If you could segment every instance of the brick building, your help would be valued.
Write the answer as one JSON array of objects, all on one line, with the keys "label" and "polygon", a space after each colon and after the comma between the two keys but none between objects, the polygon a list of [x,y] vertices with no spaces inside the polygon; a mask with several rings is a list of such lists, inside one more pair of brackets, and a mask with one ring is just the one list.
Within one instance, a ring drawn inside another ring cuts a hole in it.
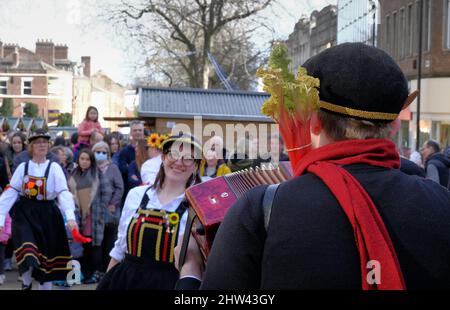
[{"label": "brick building", "polygon": [[14,110],[13,116],[22,116],[23,106],[27,103],[33,103],[38,105],[39,109],[39,115],[48,120],[51,112],[57,110],[63,112],[70,112],[72,93],[72,63],[68,58],[68,50],[67,46],[57,45],[50,41],[36,41],[35,52],[33,52],[17,45],[6,44],[0,43],[0,99],[5,98],[13,98]]},{"label": "brick building", "polygon": [[[16,45],[4,44],[0,41],[0,102],[4,98],[12,98],[14,106],[13,116],[22,117],[25,103],[33,103],[39,106],[39,116],[54,125],[60,113],[71,113],[74,126],[84,119],[87,108],[91,105],[98,107],[101,122],[103,117],[114,116],[125,116],[129,115],[124,106],[124,96],[125,88],[115,82],[101,71],[91,76],[91,58],[84,55],[79,63],[68,60],[68,47],[64,45],[56,45],[51,41],[37,41],[34,52]],[[116,129],[116,124],[106,121],[101,124],[106,128]]]},{"label": "brick building", "polygon": [[[422,65],[421,130],[420,142],[430,138],[437,140],[444,146],[450,145],[450,0],[423,0],[423,50]],[[380,0],[380,25],[378,45],[388,52],[398,63],[410,82],[411,90],[417,90],[419,25],[419,2],[414,0]],[[416,134],[416,123],[417,101],[411,105],[411,122],[402,122],[401,131],[403,146],[415,148]]]}]

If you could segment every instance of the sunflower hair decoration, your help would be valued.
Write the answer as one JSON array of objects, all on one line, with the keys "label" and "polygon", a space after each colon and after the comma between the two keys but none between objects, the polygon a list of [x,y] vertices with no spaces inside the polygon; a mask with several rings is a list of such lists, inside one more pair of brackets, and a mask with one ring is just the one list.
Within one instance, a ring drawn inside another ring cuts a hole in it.
[{"label": "sunflower hair decoration", "polygon": [[153,133],[148,137],[147,142],[148,146],[155,148],[161,149],[163,141],[167,139],[168,137],[168,136],[163,134],[159,135],[158,133]]},{"label": "sunflower hair decoration", "polygon": [[169,138],[169,136],[167,135],[162,134],[159,136],[158,143],[158,148],[160,148],[161,150],[163,142]]},{"label": "sunflower hair decoration", "polygon": [[155,148],[157,148],[157,144],[159,139],[159,135],[156,133],[151,134],[148,138],[147,141],[148,146]]}]

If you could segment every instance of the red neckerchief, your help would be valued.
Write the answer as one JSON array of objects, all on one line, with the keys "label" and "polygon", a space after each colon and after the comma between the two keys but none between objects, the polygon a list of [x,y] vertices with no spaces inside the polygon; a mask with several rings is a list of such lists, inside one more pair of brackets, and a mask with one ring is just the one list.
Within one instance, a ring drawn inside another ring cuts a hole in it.
[{"label": "red neckerchief", "polygon": [[[360,256],[362,281],[362,289],[367,290],[376,289],[399,290],[406,289],[401,269],[391,240],[383,221],[370,197],[358,181],[341,166],[355,164],[367,164],[373,166],[395,169],[400,168],[400,159],[394,144],[388,140],[376,139],[368,140],[349,140],[330,144],[311,151],[301,160],[294,174],[296,177],[309,172],[319,177],[331,191],[338,201],[353,227],[355,239]],[[369,284],[366,278],[368,274],[372,269],[367,267],[367,263],[373,259],[380,263],[381,281],[379,285]]]}]

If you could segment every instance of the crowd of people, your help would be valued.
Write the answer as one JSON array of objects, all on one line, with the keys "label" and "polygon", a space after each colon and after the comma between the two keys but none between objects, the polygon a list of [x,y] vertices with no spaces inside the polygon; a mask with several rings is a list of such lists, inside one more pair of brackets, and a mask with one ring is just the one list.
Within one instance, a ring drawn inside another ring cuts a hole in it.
[{"label": "crowd of people", "polygon": [[[73,239],[71,230],[67,229],[67,240],[72,258],[78,260],[81,266],[81,282],[87,284],[100,283],[106,271],[110,269],[125,256],[126,242],[124,238],[130,219],[139,205],[133,202],[133,189],[139,186],[139,191],[148,188],[142,185],[152,186],[151,195],[154,204],[160,203],[161,209],[178,207],[177,203],[171,202],[171,196],[175,190],[174,202],[185,201],[183,194],[186,187],[193,184],[180,175],[173,176],[169,171],[164,171],[162,167],[170,166],[173,157],[165,142],[174,137],[159,133],[148,133],[141,121],[133,121],[129,124],[130,132],[127,144],[123,135],[117,132],[106,134],[99,121],[98,110],[94,107],[89,107],[84,120],[69,140],[60,135],[53,139],[43,130],[38,130],[27,137],[23,132],[10,132],[5,136],[0,148],[0,184],[3,194],[0,199],[0,286],[5,280],[5,271],[12,270],[14,256],[18,265],[24,289],[31,288],[31,275],[42,284],[42,288],[49,288],[51,282],[58,285],[71,286],[53,270],[45,270],[51,277],[38,275],[39,266],[48,265],[52,258],[43,251],[49,241],[41,240],[35,235],[40,227],[34,227],[34,223],[40,221],[39,216],[22,225],[33,226],[32,231],[28,231],[26,240],[15,240],[14,235],[18,234],[16,215],[19,209],[19,202],[28,195],[24,192],[28,169],[38,178],[48,178],[57,173],[59,180],[45,183],[37,192],[48,194],[42,200],[66,210],[62,218],[66,224],[70,221],[72,227],[78,227],[82,235],[91,238],[91,242],[82,244]],[[262,160],[249,161],[247,156],[242,160],[236,156],[231,161],[224,158],[228,152],[224,151],[222,138],[213,137],[210,149],[203,160],[196,160],[193,167],[196,182],[231,173],[233,167],[232,163],[245,162],[242,166],[232,171],[254,166]],[[45,160],[41,158],[36,163],[34,152],[36,143],[47,146],[40,151],[45,153]],[[58,186],[56,190],[51,187],[64,185],[62,198],[54,194],[62,191]],[[25,249],[23,256],[31,256],[24,261],[16,258]],[[110,275],[102,287],[111,287]],[[24,243],[32,243],[35,249],[23,247]],[[158,201],[155,194],[156,189],[161,190]],[[184,230],[182,224],[178,229],[180,236]],[[184,223],[186,215],[180,214],[182,220],[180,224]],[[176,183],[180,181],[183,187],[177,188]],[[62,244],[52,244],[52,246],[60,248]],[[202,151],[197,154],[197,158],[202,158]],[[173,264],[173,253],[168,262]],[[177,273],[172,270],[172,278]],[[66,253],[58,256],[70,256]],[[28,202],[22,204],[24,209]]]},{"label": "crowd of people", "polygon": [[[77,260],[81,267],[81,282],[98,285],[98,289],[152,289],[197,288],[201,284],[206,289],[237,288],[375,288],[401,289],[408,288],[448,287],[450,245],[450,149],[442,151],[437,141],[426,141],[419,152],[413,152],[410,159],[401,158],[388,133],[390,122],[415,99],[415,94],[409,94],[406,80],[398,67],[388,55],[378,49],[360,44],[344,44],[330,49],[309,60],[305,65],[310,74],[320,79],[320,110],[312,112],[310,129],[313,149],[294,170],[295,178],[277,187],[268,228],[264,226],[261,204],[267,190],[264,186],[251,190],[230,209],[219,230],[205,269],[194,241],[190,242],[184,266],[175,266],[188,215],[185,191],[190,186],[243,169],[259,166],[264,162],[289,160],[277,135],[268,137],[269,153],[256,158],[226,150],[220,137],[211,138],[211,148],[205,151],[196,137],[186,134],[169,135],[148,132],[141,121],[131,121],[128,144],[119,132],[106,134],[100,123],[97,109],[89,106],[85,118],[69,141],[60,136],[53,140],[44,130],[38,130],[27,136],[20,132],[10,132],[0,146],[0,185],[3,192],[0,198],[0,285],[5,281],[5,270],[11,270],[13,255],[19,269],[23,289],[32,289],[32,278],[39,282],[39,289],[51,289],[52,284],[68,286],[67,275],[73,266],[68,261]],[[374,259],[382,261],[384,273],[383,284],[365,283],[366,264]],[[91,239],[83,244],[73,236],[78,233]],[[348,68],[343,64],[353,62],[357,64]],[[342,85],[357,75],[358,79]],[[379,90],[369,86],[381,84]],[[243,142],[251,146],[256,140]]]}]

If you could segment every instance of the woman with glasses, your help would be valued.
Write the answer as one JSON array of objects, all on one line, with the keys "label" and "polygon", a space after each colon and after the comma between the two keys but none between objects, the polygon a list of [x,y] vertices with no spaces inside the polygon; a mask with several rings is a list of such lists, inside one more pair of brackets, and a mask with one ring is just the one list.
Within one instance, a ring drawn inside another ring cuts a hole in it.
[{"label": "woman with glasses", "polygon": [[181,240],[184,231],[187,218],[187,206],[185,200],[185,191],[187,187],[199,182],[198,169],[201,159],[202,149],[194,137],[187,135],[178,135],[169,138],[163,142],[162,164],[154,184],[150,186],[142,186],[132,189],[127,196],[120,220],[117,240],[113,249],[110,253],[111,259],[107,272],[97,288],[101,290],[114,289],[173,289],[178,278],[178,272],[174,266],[174,248]]},{"label": "woman with glasses", "polygon": [[94,152],[98,170],[106,184],[105,190],[102,194],[107,202],[106,210],[104,212],[104,226],[103,241],[101,246],[102,250],[102,265],[101,270],[102,272],[106,271],[109,261],[109,253],[113,248],[116,237],[120,218],[122,197],[124,192],[124,185],[119,168],[111,162],[111,155],[109,147],[106,142],[99,142],[92,147],[92,151]]},{"label": "woman with glasses", "polygon": [[16,258],[23,281],[22,289],[31,289],[32,277],[40,283],[39,289],[52,289],[51,281],[58,280],[65,280],[71,269],[71,256],[62,213],[66,216],[68,229],[78,229],[75,219],[73,198],[67,187],[67,183],[63,171],[59,164],[52,162],[46,158],[49,148],[50,136],[42,130],[37,130],[35,134],[28,139],[29,143],[28,150],[32,159],[19,165],[14,173],[10,183],[11,187],[4,192],[0,198],[0,232],[3,228],[5,216],[14,204],[12,219],[12,232]]}]

